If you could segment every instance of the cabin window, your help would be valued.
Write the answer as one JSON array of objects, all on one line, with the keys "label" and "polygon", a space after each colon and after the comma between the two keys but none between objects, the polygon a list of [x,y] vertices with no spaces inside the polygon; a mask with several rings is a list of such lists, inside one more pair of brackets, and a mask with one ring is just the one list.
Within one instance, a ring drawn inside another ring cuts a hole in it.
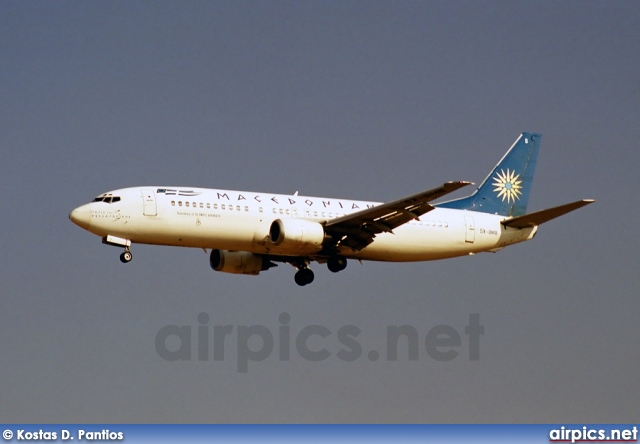
[{"label": "cabin window", "polygon": [[248,206],[245,206],[244,208],[245,212],[248,212],[249,211]]},{"label": "cabin window", "polygon": [[188,207],[190,206],[188,200],[186,203],[185,201],[185,206]]},{"label": "cabin window", "polygon": [[221,204],[221,209],[223,210],[227,209],[225,207],[225,204]]},{"label": "cabin window", "polygon": [[174,206],[175,206],[176,202],[175,201],[171,201],[171,205]]},{"label": "cabin window", "polygon": [[259,212],[262,213],[263,211],[263,207],[259,207]]},{"label": "cabin window", "polygon": [[218,209],[218,205],[216,202],[214,205],[213,203],[213,207],[216,211]]},{"label": "cabin window", "polygon": [[210,209],[211,208],[211,204],[209,203],[207,203],[206,206],[207,209]]},{"label": "cabin window", "polygon": [[181,207],[182,207],[182,203],[183,205],[182,201],[178,201],[178,206]]},{"label": "cabin window", "polygon": [[200,203],[200,208],[203,208],[203,203]]},{"label": "cabin window", "polygon": [[239,205],[237,205],[236,208],[237,211],[241,211],[241,206]]}]

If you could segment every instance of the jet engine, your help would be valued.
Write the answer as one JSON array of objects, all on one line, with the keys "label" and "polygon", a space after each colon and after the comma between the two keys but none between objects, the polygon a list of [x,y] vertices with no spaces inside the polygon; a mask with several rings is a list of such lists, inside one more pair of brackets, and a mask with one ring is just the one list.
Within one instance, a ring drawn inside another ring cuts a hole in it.
[{"label": "jet engine", "polygon": [[311,221],[296,219],[277,219],[271,224],[269,232],[269,241],[274,245],[286,250],[294,251],[296,254],[313,253],[320,251],[325,237],[324,227],[319,223]]},{"label": "jet engine", "polygon": [[243,251],[234,251],[213,249],[210,255],[210,265],[213,270],[227,273],[251,275],[257,275],[262,271],[268,270],[269,268],[278,265],[269,261],[266,257],[249,252]]}]

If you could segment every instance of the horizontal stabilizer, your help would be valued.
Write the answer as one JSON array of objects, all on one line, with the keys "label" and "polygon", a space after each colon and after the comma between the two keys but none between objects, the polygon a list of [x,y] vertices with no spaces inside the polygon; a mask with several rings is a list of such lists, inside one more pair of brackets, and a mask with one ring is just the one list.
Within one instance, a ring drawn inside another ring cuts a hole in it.
[{"label": "horizontal stabilizer", "polygon": [[500,222],[507,227],[520,228],[524,228],[536,226],[553,219],[592,203],[596,201],[592,199],[584,199],[579,201],[543,210],[509,219]]}]

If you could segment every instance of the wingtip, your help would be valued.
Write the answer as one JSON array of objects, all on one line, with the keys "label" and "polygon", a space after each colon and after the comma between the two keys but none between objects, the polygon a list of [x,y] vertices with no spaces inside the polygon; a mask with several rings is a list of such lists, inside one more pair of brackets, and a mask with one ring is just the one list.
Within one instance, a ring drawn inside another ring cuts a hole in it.
[{"label": "wingtip", "polygon": [[475,183],[474,182],[466,181],[450,181],[446,184],[457,185],[466,186],[471,185],[475,185]]},{"label": "wingtip", "polygon": [[450,192],[460,189],[466,186],[475,185],[473,182],[467,181],[451,181],[444,184],[444,188]]}]

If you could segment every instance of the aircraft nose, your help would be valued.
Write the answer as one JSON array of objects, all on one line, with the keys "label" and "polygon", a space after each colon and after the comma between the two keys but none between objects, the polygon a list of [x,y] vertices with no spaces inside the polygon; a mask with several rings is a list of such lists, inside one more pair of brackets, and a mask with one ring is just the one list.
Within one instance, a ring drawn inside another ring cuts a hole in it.
[{"label": "aircraft nose", "polygon": [[73,223],[87,230],[90,225],[91,221],[91,204],[86,204],[74,209],[69,215],[69,218]]}]

